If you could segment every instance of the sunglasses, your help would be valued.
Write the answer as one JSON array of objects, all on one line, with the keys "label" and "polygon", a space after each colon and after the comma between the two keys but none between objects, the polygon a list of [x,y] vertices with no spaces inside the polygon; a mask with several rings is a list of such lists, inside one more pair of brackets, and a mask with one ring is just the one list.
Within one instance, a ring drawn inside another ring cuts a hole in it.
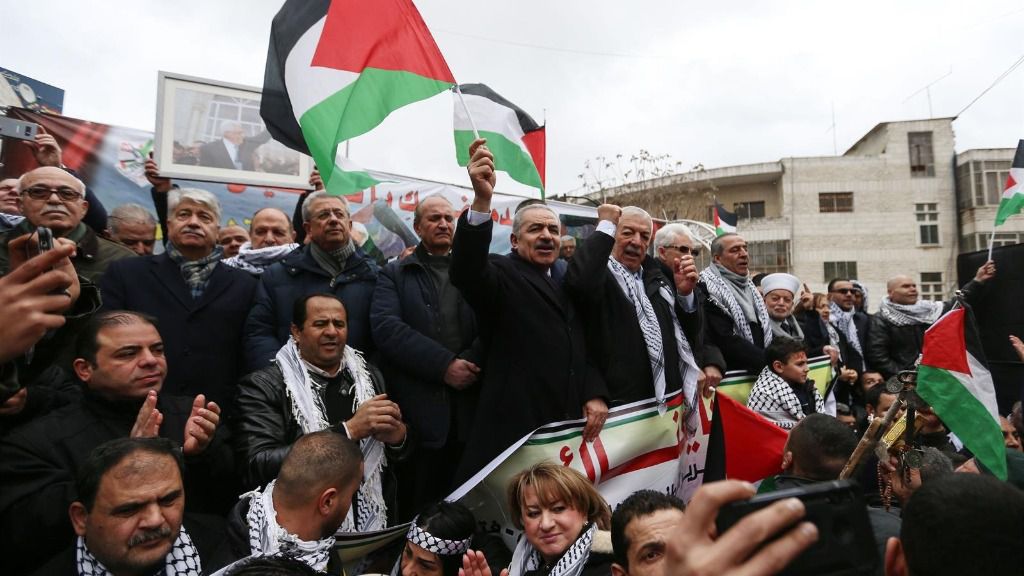
[{"label": "sunglasses", "polygon": [[855,293],[858,292],[854,289],[850,288],[843,288],[841,289],[834,289],[832,293],[849,294]]},{"label": "sunglasses", "polygon": [[675,250],[679,252],[684,255],[691,255],[695,257],[698,257],[700,253],[700,249],[693,248],[692,250],[689,246],[680,245],[678,246],[669,245],[664,248],[669,249]]}]

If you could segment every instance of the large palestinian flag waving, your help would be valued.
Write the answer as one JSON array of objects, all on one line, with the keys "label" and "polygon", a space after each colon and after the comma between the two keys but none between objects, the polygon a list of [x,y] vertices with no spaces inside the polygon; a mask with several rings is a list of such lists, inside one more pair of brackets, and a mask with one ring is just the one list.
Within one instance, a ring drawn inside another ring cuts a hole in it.
[{"label": "large palestinian flag waving", "polygon": [[1007,480],[1006,454],[1001,430],[993,381],[986,363],[970,308],[965,306],[955,308],[938,319],[925,333],[921,363],[917,374],[917,392],[981,463],[1001,479]]},{"label": "large palestinian flag waving", "polygon": [[462,95],[461,102],[456,95],[454,110],[454,132],[457,160],[460,166],[467,166],[469,162],[468,149],[474,138],[473,129],[477,129],[480,136],[487,139],[487,146],[494,155],[495,168],[507,172],[511,178],[523,184],[537,188],[544,194],[545,146],[545,128],[539,125],[523,110],[498,94],[484,84],[463,84],[459,86]]},{"label": "large palestinian flag waving", "polygon": [[312,154],[328,191],[339,194],[361,190],[368,181],[365,173],[345,169],[336,162],[338,144],[373,129],[396,109],[442,92],[454,84],[454,78],[420,15],[410,0],[287,0],[272,23],[260,115],[275,139],[294,149]]}]

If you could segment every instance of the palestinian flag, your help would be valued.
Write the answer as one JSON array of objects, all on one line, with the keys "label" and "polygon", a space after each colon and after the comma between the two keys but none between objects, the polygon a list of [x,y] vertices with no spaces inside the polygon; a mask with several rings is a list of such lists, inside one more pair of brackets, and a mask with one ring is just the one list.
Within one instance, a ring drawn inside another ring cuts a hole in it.
[{"label": "palestinian flag", "polygon": [[950,429],[979,460],[1000,479],[1007,480],[1006,452],[1000,425],[993,380],[989,372],[970,308],[963,306],[955,308],[941,317],[925,332],[921,364],[918,369],[916,391]]},{"label": "palestinian flag", "polygon": [[342,194],[364,189],[375,180],[364,171],[346,170],[336,162],[338,144],[369,131],[378,125],[394,110],[442,92],[454,85],[454,78],[419,13],[410,0],[287,0],[272,22],[260,115],[274,138],[289,147],[313,156],[328,192]]},{"label": "palestinian flag", "polygon": [[737,230],[737,218],[736,214],[728,211],[715,199],[713,219],[717,237],[727,233],[735,233]]},{"label": "palestinian flag", "polygon": [[995,220],[995,226],[1002,225],[1008,217],[1020,213],[1024,208],[1024,140],[1020,140],[997,212]]},{"label": "palestinian flag", "polygon": [[457,159],[460,166],[469,166],[468,150],[474,139],[474,123],[481,137],[487,139],[487,146],[495,156],[495,169],[506,171],[513,180],[539,189],[543,199],[545,174],[545,127],[539,125],[524,111],[483,84],[463,84],[459,86],[465,104],[464,108],[456,93],[454,105],[454,135]]},{"label": "palestinian flag", "polygon": [[788,435],[786,431],[725,394],[716,393],[715,397],[707,457],[704,472],[704,483],[725,479],[734,479],[756,482],[780,473],[783,454]]}]

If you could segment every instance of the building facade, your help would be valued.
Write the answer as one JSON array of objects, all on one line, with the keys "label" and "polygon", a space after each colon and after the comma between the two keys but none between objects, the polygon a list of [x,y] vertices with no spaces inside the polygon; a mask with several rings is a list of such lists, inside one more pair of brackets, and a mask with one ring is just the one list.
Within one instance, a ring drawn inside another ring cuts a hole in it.
[{"label": "building facade", "polygon": [[[590,195],[591,200],[641,206],[658,218],[709,221],[714,199],[739,216],[738,231],[748,242],[753,272],[791,272],[815,291],[823,291],[831,278],[854,278],[866,283],[872,310],[885,294],[885,280],[900,273],[917,278],[922,297],[940,299],[950,295],[956,284],[956,256],[961,252],[987,247],[987,239],[1013,154],[1013,149],[971,150],[956,156],[952,118],[880,123],[841,156],[784,158],[779,161],[696,171],[604,190]],[[1015,243],[1024,239],[1024,217],[1014,217],[1000,228],[996,243]]]}]

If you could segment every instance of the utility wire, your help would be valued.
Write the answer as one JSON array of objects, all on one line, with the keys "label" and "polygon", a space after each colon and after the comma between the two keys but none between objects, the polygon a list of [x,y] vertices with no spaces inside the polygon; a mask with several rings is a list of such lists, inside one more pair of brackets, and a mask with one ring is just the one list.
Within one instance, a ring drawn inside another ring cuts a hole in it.
[{"label": "utility wire", "polygon": [[986,88],[977,96],[953,117],[957,118],[961,115],[988,92],[1009,75],[1024,62],[1024,55],[1021,55],[1010,67],[999,76]]}]

